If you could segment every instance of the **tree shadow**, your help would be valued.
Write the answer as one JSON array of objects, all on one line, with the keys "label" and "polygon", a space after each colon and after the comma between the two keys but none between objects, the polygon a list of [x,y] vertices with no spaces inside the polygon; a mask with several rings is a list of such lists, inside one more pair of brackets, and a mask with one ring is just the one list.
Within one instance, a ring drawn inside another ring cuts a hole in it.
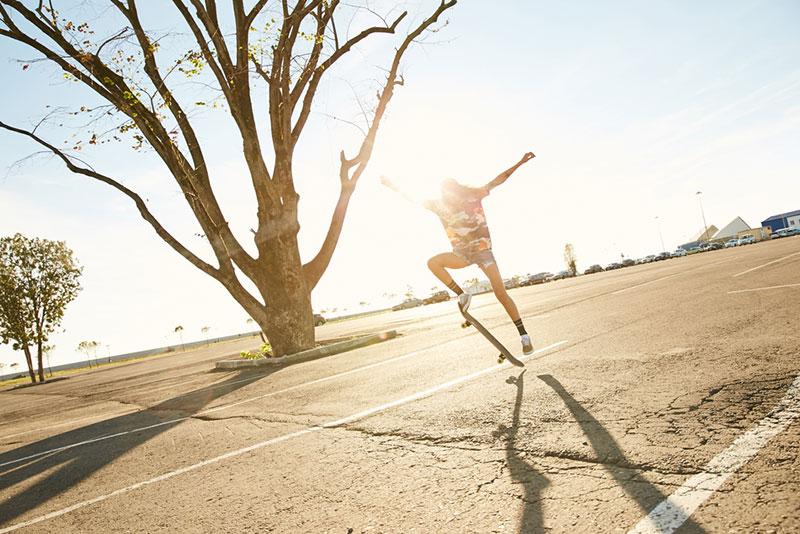
[{"label": "tree shadow", "polygon": [[544,531],[540,497],[541,493],[549,484],[548,479],[530,466],[520,454],[516,441],[519,427],[524,385],[524,370],[516,377],[510,376],[505,382],[516,386],[516,397],[510,427],[500,424],[494,433],[494,437],[505,437],[505,448],[506,464],[513,480],[522,486],[524,493],[522,498],[523,504],[523,510],[519,525],[519,533],[531,533]]},{"label": "tree shadow", "polygon": [[[641,473],[641,468],[630,462],[616,441],[600,422],[585,409],[568,393],[560,382],[551,375],[541,375],[537,377],[553,389],[561,398],[583,431],[602,466],[613,478],[628,495],[632,499],[636,502],[643,512],[648,513],[668,496],[645,478]],[[682,532],[692,532],[701,533],[706,532],[688,516],[683,516]]]},{"label": "tree shadow", "polygon": [[[0,454],[0,491],[7,491],[20,483],[27,484],[38,478],[34,483],[0,503],[0,525],[4,525],[41,505],[78,484],[96,472],[137,447],[184,422],[207,406],[213,401],[269,375],[278,369],[272,369],[268,372],[239,373],[212,387],[207,386],[169,399],[144,410],[116,417],[75,429]],[[254,380],[245,380],[249,375]]]}]

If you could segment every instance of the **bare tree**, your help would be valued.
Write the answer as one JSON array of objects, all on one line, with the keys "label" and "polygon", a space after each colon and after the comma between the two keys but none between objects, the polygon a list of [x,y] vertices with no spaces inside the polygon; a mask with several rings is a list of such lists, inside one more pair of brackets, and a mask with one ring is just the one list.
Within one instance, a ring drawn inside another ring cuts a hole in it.
[{"label": "bare tree", "polygon": [[[351,17],[355,8],[377,16],[368,3],[360,7],[337,0],[252,0],[246,8],[244,0],[232,0],[228,10],[219,10],[216,1],[174,0],[139,6],[136,0],[111,0],[102,15],[103,26],[118,24],[117,30],[96,30],[89,22],[77,20],[91,3],[77,3],[70,13],[57,12],[52,2],[0,0],[0,36],[28,46],[41,61],[56,65],[68,80],[85,85],[105,103],[89,109],[89,113],[118,115],[125,121],[112,135],[132,134],[137,146],[151,148],[175,180],[203,233],[214,259],[210,263],[175,237],[154,215],[145,199],[116,176],[97,171],[39,134],[37,128],[27,129],[0,122],[0,127],[27,137],[60,158],[70,171],[106,183],[133,201],[142,217],[167,244],[197,268],[218,281],[266,333],[277,356],[313,346],[314,335],[311,292],[327,269],[340,235],[351,196],[372,155],[378,129],[396,88],[404,83],[400,63],[409,47],[427,31],[434,31],[441,15],[456,4],[456,0],[441,0],[430,15],[411,25],[396,47],[376,96],[374,110],[365,110],[366,122],[362,138],[352,157],[341,151],[339,173],[340,191],[326,236],[315,256],[305,264],[301,261],[297,237],[300,226],[293,168],[295,149],[307,124],[321,83],[343,57],[369,38],[397,33],[408,12],[343,35],[343,17],[350,13],[352,25],[366,17]],[[248,169],[256,199],[257,226],[253,231],[255,255],[234,235],[214,193],[201,134],[192,112],[210,102],[189,100],[176,87],[175,77],[181,74],[192,77],[202,76],[229,112],[242,145],[242,155]],[[174,47],[161,47],[160,36],[145,26],[139,7],[162,11],[169,2],[191,39],[190,50],[176,56]],[[102,133],[88,132],[87,140],[76,143],[73,149],[105,143]],[[243,275],[258,290],[253,295],[240,280]],[[253,96],[266,96],[263,107]],[[257,110],[268,110],[263,119]]]}]

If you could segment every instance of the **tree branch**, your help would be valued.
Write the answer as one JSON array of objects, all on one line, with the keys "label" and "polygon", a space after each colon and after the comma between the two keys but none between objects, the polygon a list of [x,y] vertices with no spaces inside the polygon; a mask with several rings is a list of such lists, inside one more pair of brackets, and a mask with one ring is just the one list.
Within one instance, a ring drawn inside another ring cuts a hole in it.
[{"label": "tree branch", "polygon": [[315,287],[329,264],[339,239],[350,198],[358,180],[366,168],[371,156],[380,123],[393,94],[395,86],[403,84],[403,80],[398,74],[402,57],[412,42],[423,32],[436,22],[445,11],[456,4],[457,0],[442,1],[435,12],[421,23],[406,37],[396,52],[379,100],[372,122],[357,154],[353,159],[348,159],[343,150],[340,154],[340,179],[341,185],[340,196],[333,214],[326,237],[316,256],[303,266],[304,276],[309,287]]},{"label": "tree branch", "polygon": [[141,196],[114,179],[90,169],[76,165],[69,156],[31,131],[15,127],[0,121],[0,128],[26,136],[47,149],[63,161],[71,172],[87,176],[107,184],[121,192],[134,202],[143,219],[149,223],[160,237],[172,248],[197,268],[216,279],[221,275],[220,269],[216,268],[202,260],[182,244],[164,228],[147,207]]},{"label": "tree branch", "polygon": [[[292,130],[292,143],[296,143],[308,119],[316,92],[323,75],[332,65],[353,48],[357,44],[370,35],[377,33],[384,33],[393,34],[401,21],[407,16],[407,11],[398,16],[390,26],[376,26],[364,30],[346,42],[329,56],[325,61],[314,70],[314,73],[309,80],[299,115]],[[302,86],[300,91],[293,95],[297,99],[293,101],[292,107],[294,108],[302,92]]]}]

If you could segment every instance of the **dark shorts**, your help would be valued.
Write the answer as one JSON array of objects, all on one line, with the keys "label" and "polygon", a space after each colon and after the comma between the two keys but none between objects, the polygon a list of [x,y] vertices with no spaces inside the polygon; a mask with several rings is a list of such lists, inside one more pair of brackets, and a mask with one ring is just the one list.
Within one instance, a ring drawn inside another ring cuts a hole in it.
[{"label": "dark shorts", "polygon": [[461,257],[470,264],[474,264],[482,268],[490,266],[496,263],[493,253],[491,249],[486,249],[477,251],[463,250],[454,250],[455,254]]}]

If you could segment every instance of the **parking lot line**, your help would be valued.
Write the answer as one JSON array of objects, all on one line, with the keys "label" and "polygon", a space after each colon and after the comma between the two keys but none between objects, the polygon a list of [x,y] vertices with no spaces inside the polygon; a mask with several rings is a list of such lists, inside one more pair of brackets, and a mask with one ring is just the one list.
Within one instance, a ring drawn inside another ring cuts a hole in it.
[{"label": "parking lot line", "polygon": [[[435,349],[441,349],[442,346],[458,342],[461,339],[455,339],[441,344],[437,346],[424,348],[371,364],[299,384],[275,391],[207,409],[190,416],[180,417],[141,427],[89,439],[36,453],[2,463],[0,463],[0,468],[19,463],[46,455],[123,436],[142,431],[182,422],[198,416],[202,416],[266,398],[335,379],[390,363],[402,360]],[[219,384],[220,388],[226,384]]]},{"label": "parking lot line", "polygon": [[611,293],[611,295],[616,295],[645,286],[681,275],[689,273],[700,269],[707,268],[722,264],[731,261],[730,259],[726,259],[707,264],[704,264],[697,266],[659,278],[637,284],[620,289]]},{"label": "parking lot line", "polygon": [[654,283],[674,277],[685,273],[683,272],[679,272],[666,276],[656,279],[645,282],[631,286],[615,291],[610,294],[616,295],[635,289]]},{"label": "parking lot line", "polygon": [[[511,363],[505,362],[473,372],[396,400],[367,409],[360,412],[318,425],[312,426],[238,449],[160,475],[116,490],[112,492],[89,499],[29,520],[11,525],[0,530],[0,534],[10,532],[61,516],[76,510],[168,479],[213,464],[301,436],[346,425],[392,408],[416,401],[498,370],[511,367]],[[563,340],[544,347],[521,359],[528,360],[551,350],[568,342]]]},{"label": "parking lot line", "polygon": [[735,278],[741,276],[768,266],[782,261],[794,256],[800,255],[800,251],[793,253],[783,257],[752,268],[739,273],[732,276]]},{"label": "parking lot line", "polygon": [[[89,420],[118,417],[138,412],[141,409],[133,409],[124,412],[112,414],[100,414],[75,419],[53,425],[49,425],[46,429],[57,428],[70,425]],[[32,429],[11,434],[0,436],[0,441],[31,433],[41,432],[43,428],[35,428]]]},{"label": "parking lot line", "polygon": [[787,284],[774,286],[770,286],[757,288],[745,289],[728,291],[727,294],[733,294],[749,292],[762,291],[776,289],[796,287],[800,287],[800,283],[796,283],[794,284]]},{"label": "parking lot line", "polygon": [[736,438],[730,446],[717,455],[704,467],[703,471],[691,477],[670,496],[659,504],[644,518],[630,530],[628,534],[662,534],[671,533],[680,527],[693,512],[717,490],[722,484],[751,459],[772,439],[788,427],[800,414],[800,375],[798,375],[788,389],[784,397],[769,414],[748,431]]}]

